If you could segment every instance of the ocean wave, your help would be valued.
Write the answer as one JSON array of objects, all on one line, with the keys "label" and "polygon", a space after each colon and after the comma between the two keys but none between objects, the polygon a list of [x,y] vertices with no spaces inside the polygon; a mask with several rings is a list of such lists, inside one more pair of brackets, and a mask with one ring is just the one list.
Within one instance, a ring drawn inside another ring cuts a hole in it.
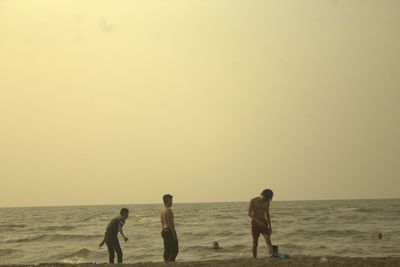
[{"label": "ocean wave", "polygon": [[295,250],[293,249],[299,250],[304,248],[304,246],[298,243],[283,243],[281,244],[276,244],[278,245],[280,249],[290,249]]},{"label": "ocean wave", "polygon": [[102,238],[105,236],[100,234],[93,235],[89,235],[71,234],[55,234],[53,235],[46,235],[45,238],[46,241],[50,241],[67,240],[80,240],[95,239]]},{"label": "ocean wave", "polygon": [[219,233],[216,235],[223,237],[229,236],[237,234],[237,232],[226,230],[224,231],[217,232]]},{"label": "ocean wave", "polygon": [[224,249],[228,251],[236,251],[243,250],[247,248],[247,246],[242,244],[236,244],[238,245],[234,245],[226,247],[221,247]]},{"label": "ocean wave", "polygon": [[24,235],[18,236],[6,237],[1,240],[1,242],[6,243],[14,243],[27,242],[40,240],[46,235],[37,235],[32,234],[28,235]]},{"label": "ocean wave", "polygon": [[368,213],[373,212],[377,210],[376,208],[366,207],[346,207],[344,208],[336,208],[335,210],[339,212],[347,212],[364,213]]},{"label": "ocean wave", "polygon": [[329,230],[324,230],[316,231],[316,233],[326,236],[331,235],[329,236],[334,236],[339,237],[344,236],[357,235],[364,234],[366,233],[361,231],[355,230],[347,230],[331,229],[327,229]]},{"label": "ocean wave", "polygon": [[80,219],[80,222],[86,222],[91,220],[98,217],[93,216],[90,216],[82,219]]},{"label": "ocean wave", "polygon": [[17,229],[25,228],[27,226],[24,224],[0,224],[0,230],[4,230]]},{"label": "ocean wave", "polygon": [[216,250],[212,248],[212,244],[208,245],[210,246],[199,245],[191,246],[187,246],[180,249],[180,250],[184,252],[199,253],[204,252],[208,252],[208,253],[213,251],[216,252],[233,252],[242,250],[247,248],[247,246],[245,245],[240,244],[228,246],[224,246],[220,244],[220,248]]},{"label": "ocean wave", "polygon": [[214,214],[216,215],[211,215],[210,218],[214,220],[215,219],[232,220],[240,219],[241,217],[237,215],[233,215],[219,214]]},{"label": "ocean wave", "polygon": [[359,208],[338,208],[335,210],[340,211],[355,211],[361,209]]},{"label": "ocean wave", "polygon": [[53,234],[49,235],[45,234],[42,234],[38,235],[27,235],[8,237],[4,238],[1,242],[6,243],[19,243],[37,241],[56,241],[75,240],[82,240],[98,238],[102,238],[104,236],[102,235],[90,235],[68,234]]},{"label": "ocean wave", "polygon": [[43,228],[44,231],[50,231],[65,230],[71,230],[75,228],[74,226],[62,225],[60,226],[48,226]]},{"label": "ocean wave", "polygon": [[323,222],[324,223],[329,220],[329,217],[327,216],[320,216],[316,218],[316,222],[320,222],[318,223]]},{"label": "ocean wave", "polygon": [[350,230],[330,229],[325,229],[319,230],[309,229],[311,230],[305,229],[298,229],[288,233],[289,236],[299,234],[313,236],[332,236],[336,237],[351,236],[363,234],[365,234],[366,233],[361,231],[355,230]]},{"label": "ocean wave", "polygon": [[19,252],[19,250],[13,249],[0,249],[0,257],[2,256],[6,256],[7,254],[7,256],[14,253]]},{"label": "ocean wave", "polygon": [[[137,224],[141,224],[148,225],[152,223],[156,223],[155,224],[159,222],[159,218],[145,217],[140,217],[142,218],[137,218],[135,222]],[[158,224],[157,225],[158,227]]]},{"label": "ocean wave", "polygon": [[315,216],[309,216],[307,217],[302,218],[299,220],[306,221],[310,221],[315,220]]},{"label": "ocean wave", "polygon": [[359,208],[354,211],[363,212],[367,212],[365,213],[373,212],[377,210],[376,208]]},{"label": "ocean wave", "polygon": [[182,231],[177,234],[184,235],[189,235],[193,238],[199,237],[198,238],[206,237],[210,234],[208,232],[202,231],[195,232],[191,231]]},{"label": "ocean wave", "polygon": [[88,250],[90,249],[82,248],[84,249],[81,249],[67,256],[66,258],[84,258],[88,256],[92,251]]},{"label": "ocean wave", "polygon": [[86,259],[81,257],[68,257],[60,261],[61,263],[68,264],[75,264],[73,265],[78,264],[88,263],[90,262]]}]

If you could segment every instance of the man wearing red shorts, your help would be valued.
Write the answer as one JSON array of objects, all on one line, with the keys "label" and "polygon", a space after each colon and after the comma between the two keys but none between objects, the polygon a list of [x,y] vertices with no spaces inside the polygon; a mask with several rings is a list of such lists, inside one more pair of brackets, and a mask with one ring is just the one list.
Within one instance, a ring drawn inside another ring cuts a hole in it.
[{"label": "man wearing red shorts", "polygon": [[249,217],[252,218],[251,225],[252,234],[253,238],[253,257],[256,258],[257,256],[258,239],[261,233],[264,236],[268,249],[269,254],[272,255],[273,251],[272,250],[272,245],[270,237],[272,233],[271,223],[269,210],[270,202],[273,196],[273,191],[269,189],[265,189],[258,198],[256,197],[251,200],[248,213]]}]

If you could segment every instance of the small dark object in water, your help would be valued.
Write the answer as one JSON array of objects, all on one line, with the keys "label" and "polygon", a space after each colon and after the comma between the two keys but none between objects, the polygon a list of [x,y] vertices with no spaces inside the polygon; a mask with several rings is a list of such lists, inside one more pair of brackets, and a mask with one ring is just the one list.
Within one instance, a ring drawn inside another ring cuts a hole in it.
[{"label": "small dark object in water", "polygon": [[383,238],[383,234],[381,233],[378,234],[378,239],[382,239]]},{"label": "small dark object in water", "polygon": [[213,245],[213,249],[217,250],[218,248],[219,250],[219,245],[217,241],[214,241]]}]

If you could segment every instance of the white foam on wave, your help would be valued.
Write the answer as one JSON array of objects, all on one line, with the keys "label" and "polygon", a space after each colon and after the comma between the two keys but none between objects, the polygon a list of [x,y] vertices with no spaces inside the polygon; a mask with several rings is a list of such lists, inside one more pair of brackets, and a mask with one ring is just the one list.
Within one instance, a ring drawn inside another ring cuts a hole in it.
[{"label": "white foam on wave", "polygon": [[88,263],[88,262],[85,258],[79,257],[68,257],[70,258],[66,258],[62,260],[61,259],[61,263],[70,264],[77,264]]},{"label": "white foam on wave", "polygon": [[33,241],[41,239],[44,235],[38,234],[27,234],[23,235],[14,235],[2,236],[4,237],[0,238],[0,241],[5,243],[24,242]]},{"label": "white foam on wave", "polygon": [[340,211],[352,211],[359,210],[359,208],[338,208],[335,210]]}]

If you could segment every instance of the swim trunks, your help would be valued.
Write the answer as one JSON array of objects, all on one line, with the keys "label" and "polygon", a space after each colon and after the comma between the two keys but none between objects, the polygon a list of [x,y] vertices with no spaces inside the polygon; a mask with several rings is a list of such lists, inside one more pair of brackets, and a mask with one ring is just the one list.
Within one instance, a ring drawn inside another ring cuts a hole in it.
[{"label": "swim trunks", "polygon": [[256,221],[252,220],[251,224],[252,234],[253,237],[257,238],[261,235],[260,234],[266,235],[270,235],[270,230],[267,221],[263,222],[263,225],[259,225]]}]

